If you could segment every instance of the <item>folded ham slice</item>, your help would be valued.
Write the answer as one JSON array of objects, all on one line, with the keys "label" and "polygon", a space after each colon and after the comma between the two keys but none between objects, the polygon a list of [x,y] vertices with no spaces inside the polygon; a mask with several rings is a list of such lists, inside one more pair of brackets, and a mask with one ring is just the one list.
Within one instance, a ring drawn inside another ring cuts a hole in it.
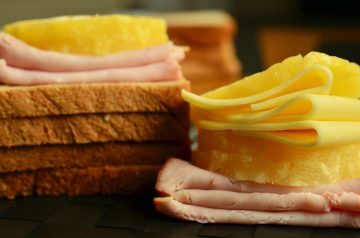
[{"label": "folded ham slice", "polygon": [[360,197],[359,192],[360,180],[356,179],[336,184],[308,187],[296,187],[254,183],[249,181],[235,181],[221,175],[192,166],[187,162],[176,159],[169,159],[159,174],[156,189],[165,196],[154,199],[156,209],[160,212],[176,218],[195,221],[203,223],[230,223],[253,224],[280,224],[331,227],[335,226],[360,228]]},{"label": "folded ham slice", "polygon": [[182,60],[185,56],[183,48],[174,46],[170,43],[145,49],[122,52],[104,56],[86,56],[62,53],[43,50],[33,47],[21,41],[6,33],[0,33],[0,58],[4,59],[7,63],[7,65],[18,68],[43,71],[52,72],[60,72],[83,71],[118,68],[125,68],[139,66],[167,61],[169,60],[178,61]]},{"label": "folded ham slice", "polygon": [[85,56],[69,54],[47,51],[35,48],[5,33],[0,33],[0,84],[15,85],[32,85],[45,84],[68,83],[120,82],[158,82],[178,80],[182,78],[179,61],[183,59],[185,55],[185,48],[174,46],[170,43],[145,49],[122,52],[104,56]]},{"label": "folded ham slice", "polygon": [[202,223],[221,223],[244,224],[276,224],[283,225],[306,226],[329,227],[343,227],[360,228],[360,214],[356,213],[341,211],[334,211],[322,213],[298,211],[276,212],[251,211],[249,210],[234,210],[216,209],[193,205],[184,204],[175,200],[170,197],[165,197],[163,198],[155,198],[155,204],[157,211],[165,214],[174,217],[184,220],[196,221]]},{"label": "folded ham slice", "polygon": [[267,211],[308,210],[306,211],[323,212],[330,211],[330,203],[326,198],[320,195],[309,193],[292,193],[286,194],[264,193],[245,193],[222,190],[212,190],[190,189],[184,189],[176,192],[171,196],[176,200],[182,203],[206,207],[210,207],[219,209],[234,210],[244,210]]},{"label": "folded ham slice", "polygon": [[170,61],[157,63],[135,67],[127,68],[116,68],[108,69],[73,72],[49,72],[26,70],[7,66],[5,61],[0,59],[0,83],[11,85],[35,85],[44,84],[67,83],[78,83],[111,82],[157,82],[177,80],[181,77],[180,68],[178,64]]}]

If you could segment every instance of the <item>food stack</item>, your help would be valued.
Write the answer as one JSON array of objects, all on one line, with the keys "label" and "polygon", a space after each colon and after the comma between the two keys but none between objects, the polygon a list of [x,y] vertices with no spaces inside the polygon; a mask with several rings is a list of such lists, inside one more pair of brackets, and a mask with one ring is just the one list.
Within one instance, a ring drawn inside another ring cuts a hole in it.
[{"label": "food stack", "polygon": [[229,83],[240,78],[241,72],[241,65],[236,53],[236,48],[234,44],[234,39],[237,28],[236,22],[228,13],[218,10],[204,10],[200,11],[178,12],[158,14],[167,21],[168,27],[168,33],[170,38],[175,44],[180,45],[189,46],[190,49],[181,65],[185,76],[192,84],[192,91],[196,93],[202,93],[207,91]]},{"label": "food stack", "polygon": [[[174,66],[176,77],[166,78],[168,74],[154,69],[164,70],[168,65],[166,61],[139,65],[85,70],[80,72],[54,72],[60,67],[70,61],[74,63],[67,67],[75,67],[78,62],[88,65],[92,57],[102,58],[99,52],[115,52],[112,44],[107,44],[108,48],[100,48],[93,44],[91,35],[112,39],[122,46],[130,46],[118,58],[130,57],[135,62],[144,48],[167,44],[166,27],[165,22],[159,19],[121,16],[68,17],[20,22],[4,28],[7,32],[14,35],[17,39],[3,32],[0,38],[0,81],[9,84],[0,88],[0,197],[13,198],[17,196],[40,195],[64,195],[127,193],[140,193],[153,190],[156,176],[159,168],[169,156],[176,156],[187,160],[189,153],[188,128],[189,130],[188,105],[180,96],[181,89],[190,87]],[[69,37],[63,43],[58,37],[71,35],[71,28],[77,28],[77,40],[84,41],[76,46]],[[32,52],[31,57],[12,53],[21,46],[21,52]],[[42,43],[43,37],[55,37],[51,40],[45,39],[44,43],[53,42],[48,46]],[[42,31],[53,31],[57,34],[37,34]],[[80,55],[82,50],[90,51],[86,56]],[[154,34],[158,36],[162,34],[162,39],[156,41]],[[67,51],[66,55],[61,48],[65,43]],[[120,26],[129,30],[115,31]],[[91,25],[94,32],[89,28],[80,26]],[[126,54],[132,50],[138,50],[133,54]],[[107,25],[107,32],[101,24]],[[47,65],[56,65],[52,69]],[[171,65],[176,65],[177,59]],[[125,60],[127,65],[131,60]],[[50,62],[45,65],[40,62]],[[88,82],[89,77],[94,81]]]},{"label": "food stack", "polygon": [[199,135],[198,146],[192,160],[193,166],[183,160],[170,159],[159,174],[156,188],[163,197],[154,199],[157,211],[179,219],[195,221],[202,223],[268,224],[299,226],[360,228],[360,162],[360,66],[347,60],[317,52],[310,52],[304,56],[298,55],[290,57],[261,72],[256,73],[236,82],[208,92],[203,95],[197,95],[186,91],[182,92],[184,99],[190,103]]}]

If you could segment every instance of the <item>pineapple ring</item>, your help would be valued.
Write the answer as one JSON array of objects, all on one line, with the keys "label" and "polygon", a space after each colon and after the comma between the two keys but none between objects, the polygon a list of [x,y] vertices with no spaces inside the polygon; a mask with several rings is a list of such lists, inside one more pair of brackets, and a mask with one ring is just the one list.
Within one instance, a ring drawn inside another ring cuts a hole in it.
[{"label": "pineapple ring", "polygon": [[285,144],[265,139],[248,136],[227,131],[212,131],[201,129],[199,132],[199,149],[194,153],[193,162],[196,166],[219,173],[228,177],[240,180],[249,180],[261,183],[296,186],[312,186],[342,182],[343,181],[360,177],[360,143],[349,144],[336,146],[318,147],[305,147]]},{"label": "pineapple ring", "polygon": [[121,15],[95,15],[93,16],[68,16],[43,19],[22,21],[9,24],[4,27],[4,31],[29,44],[35,47],[46,50],[84,55],[104,55],[122,51],[147,48],[148,47],[163,44],[169,41],[166,30],[166,23],[163,19],[150,17],[131,16]]}]

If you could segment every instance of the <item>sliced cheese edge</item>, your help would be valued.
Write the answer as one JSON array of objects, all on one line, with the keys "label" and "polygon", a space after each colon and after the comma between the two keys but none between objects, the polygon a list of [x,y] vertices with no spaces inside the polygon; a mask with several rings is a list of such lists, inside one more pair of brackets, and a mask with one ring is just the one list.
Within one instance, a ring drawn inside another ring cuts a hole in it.
[{"label": "sliced cheese edge", "polygon": [[199,126],[204,129],[211,130],[231,130],[237,133],[241,133],[245,134],[273,140],[284,143],[302,146],[328,146],[359,142],[360,140],[360,122],[349,122],[345,123],[336,121],[314,121],[310,120],[304,121],[287,122],[277,123],[265,123],[243,124],[236,124],[208,121],[203,120],[199,122]]},{"label": "sliced cheese edge", "polygon": [[[220,99],[209,98],[203,95],[197,95],[185,90],[181,92],[183,98],[194,106],[205,109],[212,110],[231,107],[236,107],[257,102],[260,104],[255,104],[251,106],[251,110],[259,110],[274,107],[297,95],[305,93],[313,93],[326,94],[330,92],[333,79],[332,72],[326,67],[319,65],[313,65],[302,70],[292,78],[279,84],[273,88],[263,92],[249,96],[240,98]],[[241,88],[237,89],[241,91]],[[264,100],[266,102],[260,102]]]}]

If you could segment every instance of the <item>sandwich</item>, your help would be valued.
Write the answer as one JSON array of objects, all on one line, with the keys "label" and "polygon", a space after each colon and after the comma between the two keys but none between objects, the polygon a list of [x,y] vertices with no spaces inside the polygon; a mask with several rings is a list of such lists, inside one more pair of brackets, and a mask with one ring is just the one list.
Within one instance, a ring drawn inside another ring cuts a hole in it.
[{"label": "sandwich", "polygon": [[156,210],[173,217],[205,223],[270,224],[305,226],[360,228],[360,220],[360,152],[360,69],[359,65],[340,58],[316,52],[311,52],[304,56],[299,55],[288,58],[264,71],[247,77],[232,84],[198,95],[183,90],[182,95],[191,105],[193,119],[198,129],[198,147],[192,159],[193,164],[175,159],[170,159],[159,174],[156,188],[163,196],[154,199]]},{"label": "sandwich", "polygon": [[190,153],[188,136],[189,122],[189,107],[180,94],[182,88],[189,88],[189,83],[182,75],[179,63],[185,56],[183,48],[173,45],[168,39],[165,21],[159,18],[126,16],[122,15],[95,16],[71,16],[18,22],[6,25],[0,35],[0,134],[0,197],[13,198],[17,196],[42,195],[71,195],[128,193],[144,193],[152,191],[159,168],[169,156],[177,156],[186,160]]}]

